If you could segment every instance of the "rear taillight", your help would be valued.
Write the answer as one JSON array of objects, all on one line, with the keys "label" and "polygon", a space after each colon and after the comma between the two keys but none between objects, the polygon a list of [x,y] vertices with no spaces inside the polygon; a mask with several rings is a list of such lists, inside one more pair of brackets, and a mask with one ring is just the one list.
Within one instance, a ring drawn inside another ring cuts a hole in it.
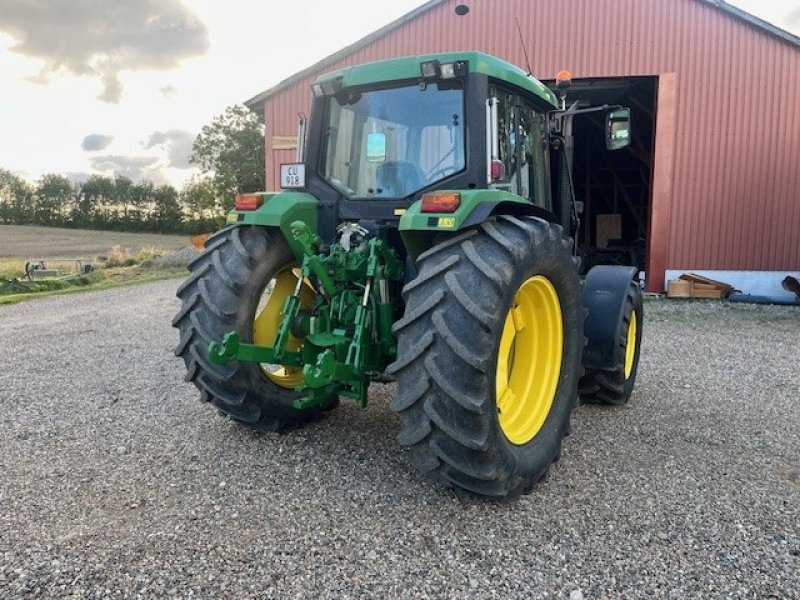
[{"label": "rear taillight", "polygon": [[449,193],[433,192],[424,194],[421,201],[421,212],[426,213],[452,213],[460,206],[460,194],[456,193]]},{"label": "rear taillight", "polygon": [[498,181],[504,179],[504,164],[500,161],[496,159],[491,161],[491,177],[493,181]]},{"label": "rear taillight", "polygon": [[240,194],[235,197],[234,206],[236,210],[246,211],[251,210],[255,210],[262,206],[264,199],[263,195],[257,194]]}]

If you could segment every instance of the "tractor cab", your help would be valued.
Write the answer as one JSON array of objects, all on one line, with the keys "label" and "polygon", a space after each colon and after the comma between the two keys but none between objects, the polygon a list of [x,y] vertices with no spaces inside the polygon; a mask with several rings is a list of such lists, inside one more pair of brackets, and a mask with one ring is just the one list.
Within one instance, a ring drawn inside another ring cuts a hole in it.
[{"label": "tractor cab", "polygon": [[[469,52],[403,58],[346,68],[320,77],[312,87],[314,98],[309,131],[303,118],[299,127],[300,149],[297,164],[282,164],[281,181],[284,189],[305,189],[320,199],[322,207],[320,228],[324,238],[334,240],[336,227],[344,221],[369,219],[390,223],[405,217],[397,226],[422,248],[432,236],[420,232],[457,231],[491,215],[506,212],[535,215],[561,223],[570,234],[576,227],[573,192],[568,180],[571,169],[571,118],[580,113],[610,108],[564,109],[563,93],[569,83],[559,79],[558,95],[517,67],[486,54]],[[620,148],[630,133],[621,113],[608,121],[609,135]],[[504,191],[490,207],[480,190]]]}]

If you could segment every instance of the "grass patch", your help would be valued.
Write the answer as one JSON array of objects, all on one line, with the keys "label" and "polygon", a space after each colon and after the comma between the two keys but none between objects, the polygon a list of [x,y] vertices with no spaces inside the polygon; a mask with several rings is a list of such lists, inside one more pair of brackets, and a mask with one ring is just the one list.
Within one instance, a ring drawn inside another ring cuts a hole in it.
[{"label": "grass patch", "polygon": [[32,286],[22,291],[19,286],[24,284],[0,280],[0,305],[17,303],[17,302],[56,295],[95,291],[168,279],[181,278],[186,276],[188,271],[184,268],[154,269],[146,269],[134,264],[134,266],[118,267],[98,270],[88,274],[82,274],[58,280],[43,280],[31,282]]},{"label": "grass patch", "polygon": [[[108,252],[94,262],[95,270],[87,273],[73,273],[56,277],[28,280],[25,276],[25,261],[17,260],[0,260],[0,305],[55,295],[107,289],[114,287],[144,283],[166,279],[183,277],[188,273],[184,267],[153,267],[153,259],[165,255],[169,251],[152,246],[146,246],[134,252],[120,246],[115,246]],[[56,261],[60,270],[67,261]]]}]

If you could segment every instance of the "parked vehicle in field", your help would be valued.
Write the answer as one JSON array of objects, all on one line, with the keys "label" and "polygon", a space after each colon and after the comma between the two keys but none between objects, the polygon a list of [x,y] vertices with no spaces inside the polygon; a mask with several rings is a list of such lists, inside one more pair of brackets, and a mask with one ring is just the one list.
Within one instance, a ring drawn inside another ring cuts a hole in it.
[{"label": "parked vehicle in field", "polygon": [[209,239],[178,294],[184,304],[173,321],[181,336],[176,350],[203,399],[229,417],[258,428],[280,431],[317,418],[347,396],[366,407],[370,382],[397,379],[397,392],[390,408],[400,416],[399,444],[410,447],[413,464],[435,478],[482,495],[505,496],[528,492],[559,456],[580,391],[587,401],[622,404],[630,397],[636,376],[642,327],[642,296],[635,267],[598,266],[583,274],[574,241],[581,220],[571,181],[572,120],[584,112],[605,111],[607,149],[624,148],[630,141],[629,111],[622,107],[566,108],[564,99],[569,77],[561,75],[556,93],[517,67],[483,53],[465,52],[402,58],[352,67],[321,76],[313,86],[314,100],[309,123],[300,121],[298,162],[281,166],[282,191],[238,195],[226,227]]}]

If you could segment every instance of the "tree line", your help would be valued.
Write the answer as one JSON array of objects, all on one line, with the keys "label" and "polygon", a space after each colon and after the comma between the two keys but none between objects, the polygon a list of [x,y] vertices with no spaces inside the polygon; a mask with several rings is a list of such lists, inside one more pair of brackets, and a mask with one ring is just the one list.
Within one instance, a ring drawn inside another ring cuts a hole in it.
[{"label": "tree line", "polygon": [[0,223],[11,223],[19,225],[44,225],[52,227],[69,227],[126,231],[147,231],[161,233],[195,233],[219,228],[224,221],[225,206],[217,197],[210,182],[204,179],[191,180],[180,192],[170,185],[155,185],[147,180],[135,184],[131,179],[119,175],[113,178],[94,174],[84,182],[74,183],[64,176],[53,173],[42,176],[34,185],[4,169],[0,169]]},{"label": "tree line", "polygon": [[113,177],[93,175],[84,181],[75,183],[63,175],[53,173],[44,175],[33,185],[7,170],[0,168],[0,224],[31,224],[51,226],[165,233],[202,233],[220,228],[236,194],[264,190],[264,162],[263,125],[258,117],[240,105],[229,107],[201,130],[194,143],[190,161],[200,166],[203,176],[190,179],[180,192],[169,184],[157,185],[148,181],[135,182],[121,175]]},{"label": "tree line", "polygon": [[171,185],[155,185],[150,181],[135,182],[124,176],[110,177],[92,174],[86,181],[74,183],[64,176],[57,174],[45,174],[33,185],[5,169],[0,169],[0,224],[32,224],[48,226],[168,233],[195,233],[219,228],[224,221],[225,203],[218,198],[210,180],[198,178],[189,181],[180,192]]}]

